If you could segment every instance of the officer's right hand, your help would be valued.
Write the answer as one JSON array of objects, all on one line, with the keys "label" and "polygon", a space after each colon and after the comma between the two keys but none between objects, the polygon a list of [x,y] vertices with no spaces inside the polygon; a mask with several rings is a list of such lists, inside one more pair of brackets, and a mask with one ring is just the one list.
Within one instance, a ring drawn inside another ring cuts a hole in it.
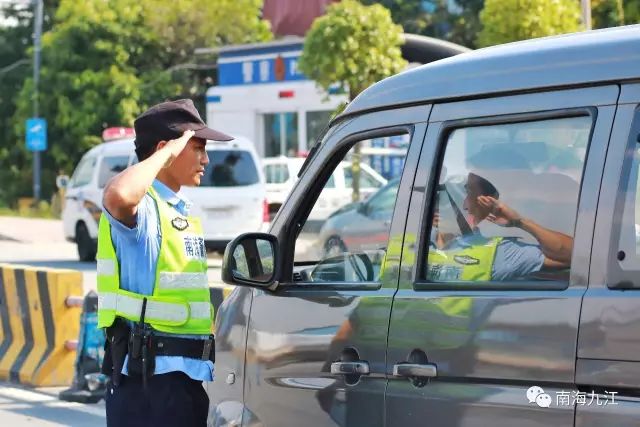
[{"label": "officer's right hand", "polygon": [[168,167],[183,150],[186,146],[189,141],[194,135],[194,131],[188,130],[183,133],[181,137],[166,142],[163,149],[169,150],[170,154],[169,160],[164,167]]}]

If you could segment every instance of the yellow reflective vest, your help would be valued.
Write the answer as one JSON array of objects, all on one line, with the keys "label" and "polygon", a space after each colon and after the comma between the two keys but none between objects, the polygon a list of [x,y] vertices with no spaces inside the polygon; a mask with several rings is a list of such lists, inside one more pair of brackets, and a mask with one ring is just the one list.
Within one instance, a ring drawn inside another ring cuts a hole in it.
[{"label": "yellow reflective vest", "polygon": [[493,266],[498,245],[502,239],[500,238],[492,238],[481,244],[474,244],[470,247],[447,250],[440,250],[433,247],[429,247],[428,258],[427,280],[434,281],[490,281],[492,277]]},{"label": "yellow reflective vest", "polygon": [[207,264],[202,227],[199,219],[194,217],[185,217],[158,196],[154,189],[150,188],[147,192],[153,199],[157,208],[160,223],[161,241],[157,264],[153,294],[148,296],[121,289],[120,284],[119,264],[111,237],[111,228],[106,216],[102,215],[99,225],[97,259],[98,309],[98,327],[102,328],[111,326],[117,316],[133,321],[140,321],[143,299],[147,298],[145,321],[157,330],[166,333],[207,335],[212,332],[214,310],[211,303],[207,277]]}]

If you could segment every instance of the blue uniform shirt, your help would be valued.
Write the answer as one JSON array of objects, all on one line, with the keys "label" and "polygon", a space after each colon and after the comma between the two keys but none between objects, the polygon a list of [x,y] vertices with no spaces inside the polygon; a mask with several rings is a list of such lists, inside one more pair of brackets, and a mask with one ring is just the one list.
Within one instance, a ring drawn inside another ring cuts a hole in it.
[{"label": "blue uniform shirt", "polygon": [[[158,213],[153,199],[147,193],[138,206],[136,224],[133,228],[129,228],[115,219],[104,209],[105,214],[111,226],[111,234],[120,268],[120,285],[122,289],[145,295],[152,295],[154,286],[157,263],[160,250],[161,237]],[[210,361],[205,361],[177,356],[156,356],[155,374],[160,374],[177,371],[183,372],[193,379],[203,381],[213,381],[214,364]],[[187,216],[190,205],[187,199],[176,193],[156,179],[152,185],[159,197],[167,202],[183,215]],[[123,373],[127,374],[127,361],[124,362]],[[192,335],[183,337],[195,338]],[[156,335],[164,335],[157,331]],[[208,338],[197,336],[196,338]]]},{"label": "blue uniform shirt", "polygon": [[[492,280],[499,281],[511,280],[524,277],[541,269],[544,262],[544,255],[538,245],[525,243],[515,238],[503,238],[496,248],[496,252],[492,269]],[[489,239],[477,232],[467,236],[461,236],[453,240],[446,246],[446,250],[451,250],[462,249],[474,246],[486,244]]]}]

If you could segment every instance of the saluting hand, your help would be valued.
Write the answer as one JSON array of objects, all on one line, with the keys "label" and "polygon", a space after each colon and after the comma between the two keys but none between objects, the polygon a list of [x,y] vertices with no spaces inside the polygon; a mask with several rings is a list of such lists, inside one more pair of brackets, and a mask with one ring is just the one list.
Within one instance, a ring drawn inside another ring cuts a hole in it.
[{"label": "saluting hand", "polygon": [[162,149],[169,150],[170,154],[169,160],[165,163],[164,168],[168,167],[183,150],[186,146],[188,142],[194,135],[194,130],[187,130],[178,138],[171,140],[167,141]]},{"label": "saluting hand", "polygon": [[514,227],[518,221],[522,219],[519,213],[504,203],[490,196],[480,196],[477,198],[478,204],[492,212],[486,217],[489,221],[503,227]]}]

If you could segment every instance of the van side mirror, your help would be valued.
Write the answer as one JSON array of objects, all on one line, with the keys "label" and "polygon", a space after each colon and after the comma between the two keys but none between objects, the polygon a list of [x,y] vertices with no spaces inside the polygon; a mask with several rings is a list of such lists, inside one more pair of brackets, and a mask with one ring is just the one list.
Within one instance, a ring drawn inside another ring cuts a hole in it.
[{"label": "van side mirror", "polygon": [[369,206],[367,202],[361,201],[362,202],[358,202],[358,204],[357,211],[361,214],[365,216],[368,216],[369,214]]},{"label": "van side mirror", "polygon": [[276,237],[270,234],[262,233],[245,233],[237,237],[228,244],[225,250],[222,268],[222,279],[225,283],[235,285],[243,285],[252,287],[265,288],[269,287],[276,279],[278,262],[277,256],[278,252],[278,242]]}]

